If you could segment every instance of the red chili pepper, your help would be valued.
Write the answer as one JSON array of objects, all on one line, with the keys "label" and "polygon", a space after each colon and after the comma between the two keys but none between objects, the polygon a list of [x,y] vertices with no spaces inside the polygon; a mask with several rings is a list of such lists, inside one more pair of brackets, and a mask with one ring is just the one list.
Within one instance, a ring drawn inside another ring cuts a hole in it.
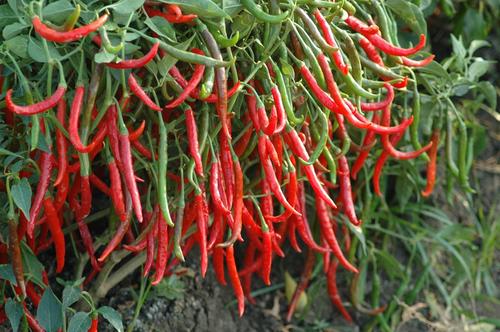
[{"label": "red chili pepper", "polygon": [[[326,190],[322,185],[317,175],[313,165],[301,165],[308,179],[310,184],[318,198],[323,200],[330,206],[336,210],[336,206]],[[304,160],[309,160],[309,155],[306,149],[295,130],[292,129],[286,133],[285,138],[287,139],[287,143],[294,153],[299,157]]]},{"label": "red chili pepper", "polygon": [[368,35],[375,34],[379,32],[379,27],[376,25],[371,25],[369,26],[360,20],[355,17],[351,15],[349,15],[345,20],[346,23],[354,30],[364,35]]},{"label": "red chili pepper", "polygon": [[91,326],[88,330],[88,332],[98,332],[98,317],[96,317],[92,319]]},{"label": "red chili pepper", "polygon": [[[365,103],[367,102],[361,102],[361,110],[366,111],[375,111],[382,110],[390,105],[394,99],[394,90],[390,85],[386,84],[385,85],[385,86],[388,92],[386,97],[383,101],[377,102]],[[378,121],[376,121],[372,120],[373,123],[378,123]]]},{"label": "red chili pepper", "polygon": [[131,144],[138,152],[146,158],[152,160],[153,160],[153,158],[158,159],[156,153],[154,157],[153,157],[153,153],[138,140],[134,141],[132,141]]},{"label": "red chili pepper", "polygon": [[219,190],[219,163],[215,160],[212,164],[210,174],[210,190],[212,201],[214,205],[215,209],[220,211],[226,215],[230,214],[231,212],[224,204],[222,200],[220,191]]},{"label": "red chili pepper", "polygon": [[146,13],[151,17],[158,16],[162,17],[170,23],[178,24],[191,22],[193,20],[198,16],[194,14],[180,15],[180,16],[168,13],[165,13],[159,10],[156,10],[149,7],[150,6],[145,6]]},{"label": "red chili pepper", "polygon": [[107,196],[110,196],[110,189],[97,175],[93,174],[92,173],[89,177],[90,184],[96,188]]},{"label": "red chili pepper", "polygon": [[[134,173],[132,155],[130,146],[130,142],[128,137],[128,133],[124,127],[125,131],[120,130],[119,138],[120,146],[120,155],[122,159],[124,176],[126,186],[130,194],[134,211],[137,218],[140,223],[143,219],[142,212],[142,206],[140,197]],[[135,144],[139,141],[134,141]]]},{"label": "red chili pepper", "polygon": [[85,87],[82,85],[80,85],[75,88],[74,100],[73,98],[69,120],[69,138],[71,142],[77,151],[83,153],[88,153],[95,149],[97,145],[101,144],[101,138],[104,140],[105,132],[103,136],[103,128],[100,129],[98,135],[96,135],[96,139],[91,143],[86,146],[81,141],[79,133],[79,118],[81,111],[84,96],[85,92]]},{"label": "red chili pepper", "polygon": [[143,57],[136,59],[123,60],[117,63],[106,63],[107,66],[110,67],[114,69],[132,69],[141,68],[145,66],[147,64],[155,57],[158,52],[159,45],[159,41],[152,46],[152,47]]},{"label": "red chili pepper", "polygon": [[107,110],[106,119],[107,134],[111,151],[114,158],[117,166],[120,171],[124,169],[121,161],[120,150],[119,136],[119,132],[117,124],[117,110],[115,105],[111,105]]},{"label": "red chili pepper", "polygon": [[128,218],[125,207],[124,198],[121,180],[121,176],[119,170],[115,161],[113,158],[110,158],[107,163],[109,172],[110,182],[111,183],[110,188],[111,199],[116,213],[121,221],[125,222]]},{"label": "red chili pepper", "polygon": [[[382,146],[383,144],[384,151],[388,152],[391,156],[397,159],[403,160],[414,159],[431,148],[433,143],[432,141],[425,146],[417,150],[409,152],[404,152],[396,150],[394,146],[390,140],[389,135],[386,134],[381,136]],[[391,103],[383,110],[382,121],[382,125],[389,125],[391,116],[390,112],[391,108]]]},{"label": "red chili pepper", "polygon": [[315,204],[319,223],[321,228],[321,232],[324,238],[335,255],[344,268],[351,272],[358,273],[358,270],[352,265],[348,261],[345,257],[339,245],[335,235],[329,215],[327,206],[325,204],[322,200],[317,199]]},{"label": "red chili pepper", "polygon": [[314,241],[312,233],[307,219],[306,208],[305,195],[305,191],[303,182],[299,183],[298,192],[297,192],[299,204],[298,203],[299,210],[302,214],[302,217],[294,216],[295,224],[300,237],[309,248],[315,251],[322,252],[326,252],[330,250],[319,245]]},{"label": "red chili pepper", "polygon": [[243,238],[241,237],[242,223],[243,204],[244,184],[243,173],[238,159],[234,159],[233,163],[235,183],[234,198],[233,212],[234,214],[233,225],[231,228],[232,233],[230,239],[224,243],[223,243],[218,246],[232,246],[235,241],[238,240],[243,241]]},{"label": "red chili pepper", "polygon": [[380,66],[385,67],[385,65],[383,59],[382,59],[374,45],[367,39],[364,37],[359,38],[359,43],[370,60],[379,65]]},{"label": "red chili pepper", "polygon": [[424,67],[431,63],[434,60],[435,56],[433,54],[428,57],[421,60],[415,60],[405,57],[401,57],[401,61],[404,66],[411,67]]},{"label": "red chili pepper", "polygon": [[278,181],[270,159],[268,157],[266,150],[266,138],[262,134],[259,138],[258,149],[261,161],[261,164],[265,174],[265,178],[268,184],[270,189],[273,193],[276,198],[282,205],[285,209],[290,211],[294,214],[300,216],[301,214],[297,211],[294,208],[287,200],[281,189],[280,185]]},{"label": "red chili pepper", "polygon": [[123,238],[127,232],[130,226],[131,220],[131,218],[127,218],[126,221],[120,223],[115,233],[112,238],[108,243],[106,247],[98,259],[99,262],[104,262],[108,257],[120,244]]},{"label": "red chili pepper", "polygon": [[[326,42],[331,46],[335,48],[339,48],[334,38],[333,33],[328,23],[318,8],[314,12],[315,17],[321,29]],[[346,75],[349,71],[348,67],[345,63],[340,52],[339,51],[335,51],[331,53],[335,64],[342,74]]]},{"label": "red chili pepper", "polygon": [[208,205],[207,205],[205,192],[203,184],[201,184],[201,193],[196,195],[195,196],[195,207],[197,211],[197,216],[196,218],[198,231],[197,236],[200,249],[201,273],[202,277],[205,277],[208,266],[207,234],[208,229],[209,217]]},{"label": "red chili pepper", "polygon": [[35,15],[32,19],[32,23],[34,28],[37,33],[45,39],[51,41],[61,43],[65,43],[75,41],[80,39],[95,31],[105,24],[108,18],[108,14],[104,14],[94,21],[84,26],[67,31],[63,32],[55,30],[49,27],[42,22],[39,17]]},{"label": "red chili pepper", "polygon": [[438,147],[439,145],[440,133],[438,129],[433,132],[431,140],[433,144],[429,152],[429,157],[430,159],[427,168],[427,181],[426,188],[421,192],[422,196],[427,197],[431,195],[433,191],[435,183],[436,173],[436,166]]},{"label": "red chili pepper", "polygon": [[12,262],[12,266],[17,284],[20,289],[23,296],[26,296],[26,285],[24,277],[22,256],[21,253],[19,240],[17,232],[17,223],[13,220],[8,220],[9,232],[9,250],[11,257]]},{"label": "red chili pepper", "polygon": [[167,264],[168,258],[168,226],[166,221],[163,216],[164,215],[157,210],[157,214],[158,240],[157,253],[155,269],[156,271],[154,279],[151,284],[156,286],[163,278]]},{"label": "red chili pepper", "polygon": [[222,172],[219,172],[224,176],[219,179],[224,181],[224,185],[218,187],[224,189],[226,194],[222,196],[226,198],[227,202],[226,206],[230,208],[232,207],[235,189],[235,184],[232,153],[231,155],[229,138],[221,132],[219,136],[220,146],[221,149],[220,154],[221,165]]},{"label": "red chili pepper", "polygon": [[[374,188],[375,193],[379,196],[383,196],[382,195],[380,188],[380,179],[383,167],[384,167],[385,163],[390,156],[389,151],[388,153],[385,149],[380,155],[376,162],[372,179],[372,181]],[[392,145],[397,144],[402,137],[404,135],[401,133],[397,133],[391,137],[391,141]]]},{"label": "red chili pepper", "polygon": [[[67,154],[67,142],[65,137],[61,130],[58,127],[56,130],[56,143],[58,159],[58,173],[55,181],[53,186],[58,186],[60,185],[67,170],[68,165]],[[64,97],[59,100],[57,111],[57,119],[62,126],[66,127],[65,115],[66,111],[66,103]]]},{"label": "red chili pepper", "polygon": [[238,273],[234,256],[234,250],[233,245],[226,248],[226,260],[228,272],[234,292],[238,302],[238,310],[240,318],[243,314],[245,309],[244,295],[240,280]]},{"label": "red chili pepper", "polygon": [[39,294],[35,288],[34,284],[32,282],[28,282],[26,286],[26,290],[27,296],[31,301],[35,307],[38,307],[41,299],[41,295]]},{"label": "red chili pepper", "polygon": [[282,100],[281,95],[277,86],[275,85],[271,88],[271,92],[273,97],[274,105],[276,109],[277,113],[278,123],[275,130],[274,129],[274,134],[278,134],[282,132],[285,127],[286,123],[286,115],[284,107]]},{"label": "red chili pepper", "polygon": [[52,154],[47,152],[41,152],[40,161],[40,175],[35,195],[33,199],[30,212],[30,219],[28,225],[28,237],[33,238],[36,220],[40,211],[43,201],[45,195],[47,191],[49,186],[52,168],[53,165],[52,160]]},{"label": "red chili pepper", "polygon": [[13,102],[12,98],[12,94],[13,90],[9,89],[6,94],[5,98],[7,109],[19,115],[23,115],[25,116],[38,114],[46,111],[56,106],[64,95],[66,91],[66,85],[59,85],[55,92],[51,96],[44,100],[40,102],[30,105],[25,106],[17,105]]},{"label": "red chili pepper", "polygon": [[139,98],[143,103],[151,109],[156,111],[160,111],[162,110],[160,106],[159,106],[153,101],[150,98],[139,84],[132,73],[128,76],[128,83],[133,94]]},{"label": "red chili pepper", "polygon": [[[190,94],[194,91],[202,79],[204,74],[205,66],[200,64],[196,65],[191,78],[187,84],[182,92],[176,99],[165,106],[166,109],[170,109],[174,108],[178,106],[188,98]],[[191,51],[196,54],[204,55],[204,52],[200,50],[195,48]]]},{"label": "red chili pepper", "polygon": [[343,154],[338,159],[338,171],[340,190],[340,197],[343,203],[343,208],[345,213],[352,225],[359,226],[362,222],[357,218],[354,206],[351,184],[349,167],[347,159]]},{"label": "red chili pepper", "polygon": [[[363,166],[366,160],[369,155],[371,147],[375,142],[376,138],[376,133],[373,131],[368,131],[363,141],[363,145],[362,150],[353,164],[351,171],[351,176],[353,179],[357,179],[357,175]],[[378,113],[375,113],[372,120],[375,124],[379,121],[379,117]]]},{"label": "red chili pepper", "polygon": [[25,304],[23,302],[23,310],[26,317],[26,319],[30,328],[33,332],[45,332],[45,330],[43,329],[35,318],[28,309],[27,309]]},{"label": "red chili pepper", "polygon": [[83,175],[81,175],[80,180],[80,194],[81,198],[80,205],[80,209],[78,212],[79,218],[83,219],[87,217],[90,213],[92,206],[92,194],[90,184],[90,180],[89,176]]},{"label": "red chili pepper", "polygon": [[198,136],[196,123],[193,111],[191,107],[186,107],[185,111],[186,123],[186,128],[188,139],[188,145],[190,154],[193,159],[195,163],[195,169],[197,176],[204,177],[203,170],[202,158],[200,153],[199,146]]},{"label": "red chili pepper", "polygon": [[[220,247],[215,246],[213,250],[212,259],[212,261],[217,281],[222,285],[226,285],[227,283],[225,279],[224,266],[224,249]],[[221,240],[222,238],[222,233],[221,235]]]},{"label": "red chili pepper", "polygon": [[47,195],[45,198],[43,203],[48,225],[54,244],[56,255],[56,273],[60,273],[64,267],[65,261],[65,242],[64,235],[61,228],[61,223],[57,211],[54,206],[52,199]]},{"label": "red chili pepper", "polygon": [[347,311],[344,306],[339,295],[336,280],[336,272],[338,265],[338,261],[334,258],[328,267],[327,276],[327,288],[331,301],[335,305],[342,315],[348,322],[352,322],[352,318]]},{"label": "red chili pepper", "polygon": [[271,284],[270,278],[272,262],[272,241],[271,234],[268,229],[266,230],[262,231],[262,251],[261,255],[262,259],[261,267],[264,284],[269,285]]},{"label": "red chili pepper", "polygon": [[[153,231],[151,231],[147,236],[147,237],[146,260],[144,266],[144,271],[143,276],[145,277],[148,275],[153,263],[154,259],[155,239],[154,241],[155,236]],[[157,225],[153,225],[153,228],[157,227]]]},{"label": "red chili pepper", "polygon": [[142,135],[144,131],[146,122],[145,120],[142,120],[140,125],[139,126],[135,131],[131,131],[129,127],[129,140],[131,141],[135,141],[139,139]]},{"label": "red chili pepper", "polygon": [[236,142],[234,149],[235,152],[238,157],[241,157],[246,150],[250,141],[252,137],[253,133],[252,127],[247,127],[244,132],[240,139]]}]

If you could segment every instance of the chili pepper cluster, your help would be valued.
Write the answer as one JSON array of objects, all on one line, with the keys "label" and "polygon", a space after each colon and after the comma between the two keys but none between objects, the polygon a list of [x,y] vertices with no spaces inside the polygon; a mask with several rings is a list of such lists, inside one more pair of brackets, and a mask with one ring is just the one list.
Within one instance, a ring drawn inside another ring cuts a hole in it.
[{"label": "chili pepper cluster", "polygon": [[[86,9],[95,15],[94,20],[81,19],[79,6],[61,27],[43,19],[40,8],[31,4],[32,37],[46,49],[47,63],[37,64],[41,74],[30,73],[24,63],[8,52],[2,55],[6,89],[3,117],[16,136],[23,129],[32,133],[16,151],[29,150],[30,161],[15,177],[32,179],[34,196],[27,216],[9,200],[9,248],[19,292],[35,302],[33,284],[24,282],[19,241],[25,241],[36,255],[53,247],[56,255],[55,274],[65,269],[69,249],[69,232],[77,239],[75,249],[84,251],[90,259],[85,284],[90,284],[115,251],[125,250],[143,257],[143,273],[155,286],[198,246],[202,277],[206,274],[210,260],[218,281],[225,286],[229,279],[238,302],[239,315],[244,314],[245,300],[253,304],[252,283],[256,277],[269,286],[274,260],[285,255],[284,246],[288,244],[297,252],[308,251],[304,274],[289,306],[288,319],[292,315],[300,295],[306,287],[318,252],[322,257],[331,301],[348,321],[352,319],[339,298],[335,274],[339,265],[354,274],[359,271],[344,255],[351,249],[351,231],[363,227],[356,207],[357,189],[371,180],[373,191],[380,196],[384,165],[390,160],[428,159],[427,184],[421,195],[430,196],[434,185],[439,129],[423,147],[418,140],[419,101],[417,83],[412,69],[428,65],[434,57],[418,55],[427,42],[424,34],[417,38],[415,46],[408,48],[397,47],[397,36],[391,35],[382,5],[374,1],[375,18],[352,2],[303,1],[293,6],[274,0],[257,5],[253,0],[242,0],[239,13],[261,23],[250,32],[184,12],[179,6],[148,1],[128,18],[112,22],[114,11],[97,14],[99,8]],[[110,207],[111,224],[106,228],[88,220],[103,201]],[[395,97],[413,95],[414,106],[403,112],[394,105]],[[94,246],[95,238],[111,234],[104,248]],[[95,61],[96,52],[112,56],[106,61]],[[56,48],[62,56],[53,59],[48,47]],[[0,258],[7,257],[7,247],[0,247]],[[397,150],[411,143],[413,151]],[[146,23],[163,24],[163,30]],[[75,224],[77,232],[65,231]]]}]

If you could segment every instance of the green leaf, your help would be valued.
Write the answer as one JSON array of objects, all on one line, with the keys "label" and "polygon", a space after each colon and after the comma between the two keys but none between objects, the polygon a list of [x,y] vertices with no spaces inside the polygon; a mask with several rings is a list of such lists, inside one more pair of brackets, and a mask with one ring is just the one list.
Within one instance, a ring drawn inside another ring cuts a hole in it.
[{"label": "green leaf", "polygon": [[81,294],[81,290],[77,287],[73,286],[66,286],[63,291],[62,301],[62,305],[64,309],[68,308],[69,307],[80,299]]},{"label": "green leaf", "polygon": [[487,81],[483,81],[479,83],[478,82],[478,86],[481,91],[484,95],[490,106],[493,110],[495,110],[497,105],[497,96],[495,87],[491,82]]},{"label": "green leaf", "polygon": [[28,40],[27,36],[23,35],[19,35],[15,37],[10,39],[9,39],[4,42],[4,44],[7,48],[10,51],[16,55],[22,58],[27,58],[28,54],[27,50],[28,48]]},{"label": "green leaf", "polygon": [[409,1],[403,0],[388,0],[384,3],[398,16],[414,31],[420,34],[426,34],[427,32],[426,24],[425,19],[421,10],[416,5]]},{"label": "green leaf", "polygon": [[149,17],[144,20],[144,22],[148,27],[159,35],[168,39],[173,42],[176,42],[176,36],[175,31],[170,23],[168,22],[163,18],[158,16],[156,16],[149,18]]},{"label": "green leaf", "polygon": [[94,57],[94,61],[97,63],[108,63],[112,62],[115,58],[115,55],[107,52],[105,50],[101,50],[101,51],[95,54]]},{"label": "green leaf", "polygon": [[17,17],[15,13],[10,7],[8,4],[2,4],[4,5],[0,5],[0,28],[2,28],[17,21]]},{"label": "green leaf", "polygon": [[7,40],[16,36],[24,30],[28,26],[25,24],[17,22],[16,22],[6,26],[3,30],[2,33],[3,38]]},{"label": "green leaf", "polygon": [[29,221],[30,216],[29,212],[31,207],[31,203],[32,193],[31,186],[26,178],[22,178],[22,179],[18,181],[12,186],[11,190],[11,194],[14,202],[16,206],[20,208],[27,220]]},{"label": "green leaf", "polygon": [[488,41],[484,40],[473,40],[470,44],[468,51],[469,56],[471,56],[479,49],[485,47],[490,47],[491,45]]},{"label": "green leaf", "polygon": [[117,331],[122,332],[123,330],[123,326],[121,314],[120,314],[115,310],[112,308],[107,306],[103,306],[98,309],[98,313],[102,315]]},{"label": "green leaf", "polygon": [[69,323],[68,330],[66,331],[71,332],[86,332],[88,331],[90,327],[92,322],[90,318],[88,313],[82,312],[77,312],[71,319]]},{"label": "green leaf", "polygon": [[108,8],[112,8],[116,13],[121,14],[128,14],[135,11],[140,8],[144,4],[145,0],[122,0],[110,6],[108,6]]},{"label": "green leaf", "polygon": [[34,279],[41,283],[42,283],[42,273],[45,267],[39,262],[37,258],[25,242],[21,242],[21,250],[23,261],[23,269],[26,274],[31,274]]},{"label": "green leaf", "polygon": [[0,267],[0,279],[7,280],[12,284],[16,286],[17,286],[17,282],[14,274],[13,269],[11,264],[1,264]]},{"label": "green leaf", "polygon": [[[34,61],[44,63],[48,62],[44,48],[40,41],[37,40],[30,37],[28,45],[28,54]],[[57,50],[52,44],[48,43],[48,47],[49,55],[52,59],[58,60],[62,57]]]},{"label": "green leaf", "polygon": [[227,17],[226,12],[220,8],[217,4],[210,0],[159,0],[163,3],[174,4],[179,5],[182,9],[188,13],[193,13],[198,15],[201,17],[206,18]]},{"label": "green leaf", "polygon": [[487,61],[481,58],[478,58],[470,65],[468,75],[469,80],[474,81],[476,81],[485,74],[486,74],[495,62],[491,61]]},{"label": "green leaf", "polygon": [[67,16],[73,12],[74,8],[72,4],[67,0],[60,0],[51,3],[45,6],[42,11],[43,20],[48,20],[56,24],[63,24]]},{"label": "green leaf", "polygon": [[53,292],[49,287],[47,287],[40,301],[39,305],[37,309],[36,319],[44,329],[48,332],[57,332],[58,329],[62,327],[63,323],[62,316],[62,305]]},{"label": "green leaf", "polygon": [[12,329],[13,332],[17,332],[23,315],[23,310],[22,306],[19,302],[12,300],[14,299],[9,298],[6,303],[5,306],[5,312],[10,322]]},{"label": "green leaf", "polygon": [[226,12],[228,16],[233,17],[234,17],[239,14],[243,7],[241,4],[240,0],[223,0],[222,3],[222,9]]}]

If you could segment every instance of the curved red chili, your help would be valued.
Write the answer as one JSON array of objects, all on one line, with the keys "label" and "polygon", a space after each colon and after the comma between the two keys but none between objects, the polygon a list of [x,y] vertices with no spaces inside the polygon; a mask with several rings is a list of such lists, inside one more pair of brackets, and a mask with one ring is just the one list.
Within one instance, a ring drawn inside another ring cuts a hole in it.
[{"label": "curved red chili", "polygon": [[148,63],[155,57],[158,52],[159,46],[159,42],[158,42],[152,45],[152,47],[143,57],[136,59],[123,60],[117,63],[106,63],[107,66],[112,68],[115,69],[133,69],[140,68],[144,66]]},{"label": "curved red chili", "polygon": [[142,120],[141,123],[137,129],[133,131],[132,132],[129,127],[129,139],[131,141],[135,141],[139,139],[142,135],[145,129],[146,120]]},{"label": "curved red chili", "polygon": [[379,27],[376,25],[368,25],[357,18],[351,15],[349,15],[345,20],[346,23],[354,30],[362,34],[369,34],[367,35],[375,34],[379,32]]},{"label": "curved red chili", "polygon": [[61,223],[57,211],[54,206],[53,202],[50,196],[46,196],[43,203],[49,229],[51,233],[54,244],[56,255],[56,272],[60,273],[64,267],[65,261],[65,242],[64,235],[61,228]]},{"label": "curved red chili", "polygon": [[13,90],[11,89],[8,90],[5,97],[7,109],[19,115],[25,115],[25,116],[37,114],[44,112],[56,106],[64,95],[66,91],[66,85],[59,85],[55,92],[51,96],[44,100],[40,102],[30,105],[23,106],[17,105],[13,102],[12,97]]},{"label": "curved red chili", "polygon": [[198,176],[204,177],[203,169],[202,158],[200,153],[199,146],[198,136],[196,122],[194,117],[194,113],[191,107],[186,107],[184,114],[186,118],[186,130],[188,137],[188,145],[190,154],[193,159],[195,163],[195,170]]},{"label": "curved red chili", "polygon": [[233,245],[226,248],[226,260],[228,272],[229,277],[236,297],[238,302],[238,310],[240,318],[243,314],[245,309],[244,295],[240,280],[238,273],[234,256],[234,250]]},{"label": "curved red chili", "polygon": [[40,161],[40,175],[36,191],[33,200],[30,211],[30,219],[28,225],[28,237],[33,238],[36,221],[42,205],[44,197],[48,189],[50,182],[51,173],[53,165],[52,160],[52,154],[47,152],[41,152]]},{"label": "curved red chili", "polygon": [[345,257],[339,245],[330,220],[329,215],[326,204],[322,200],[316,199],[316,211],[322,234],[324,238],[335,255],[339,261],[341,265],[349,271],[356,273],[358,273],[358,271]]},{"label": "curved red chili", "polygon": [[84,26],[70,30],[70,31],[63,32],[55,30],[49,27],[42,22],[39,17],[35,15],[32,19],[32,23],[34,28],[37,33],[45,39],[51,41],[55,42],[64,43],[75,41],[80,39],[95,31],[105,24],[108,18],[108,14],[104,14],[94,21]]},{"label": "curved red chili", "polygon": [[133,94],[139,98],[143,103],[151,109],[157,111],[161,111],[161,107],[159,106],[150,98],[139,84],[132,73],[130,73],[130,74],[127,81]]},{"label": "curved red chili", "polygon": [[[176,99],[165,106],[165,108],[170,109],[174,108],[178,106],[188,98],[190,94],[194,91],[202,79],[205,69],[205,65],[197,64],[194,69],[193,74],[191,78],[187,83],[182,92]],[[192,52],[196,54],[204,55],[204,52],[198,49],[193,49]]]},{"label": "curved red chili", "polygon": [[208,266],[207,234],[208,228],[209,219],[209,215],[208,206],[206,200],[205,191],[202,185],[199,186],[202,187],[201,193],[195,196],[195,206],[197,211],[197,215],[196,219],[198,231],[197,236],[200,249],[200,261],[201,273],[202,277],[205,277]]},{"label": "curved red chili", "polygon": [[429,162],[427,168],[427,183],[425,189],[421,192],[422,196],[427,197],[431,195],[433,191],[435,183],[436,175],[436,167],[438,147],[439,145],[440,133],[438,129],[433,132],[431,140],[433,144],[429,152]]},{"label": "curved red chili", "polygon": [[336,280],[336,272],[338,265],[338,261],[333,259],[327,268],[327,288],[331,301],[335,305],[342,315],[348,322],[352,322],[352,318],[345,308],[343,304],[339,295]]},{"label": "curved red chili", "polygon": [[125,206],[120,173],[116,163],[114,159],[112,159],[107,163],[108,167],[110,180],[110,189],[111,198],[115,212],[118,216],[121,221],[124,222],[128,219]]},{"label": "curved red chili", "polygon": [[[67,155],[67,142],[65,136],[59,128],[56,128],[56,143],[58,162],[58,173],[55,181],[53,186],[59,186],[63,179],[64,175],[67,171],[68,164]],[[59,100],[57,111],[57,119],[62,126],[62,127],[66,127],[65,115],[66,111],[66,103],[64,97]]]},{"label": "curved red chili", "polygon": [[157,285],[163,278],[168,259],[168,226],[166,221],[164,218],[162,213],[158,212],[157,214],[158,240],[156,263],[155,267],[156,271],[154,279],[151,283],[153,285]]},{"label": "curved red chili", "polygon": [[361,224],[361,221],[357,218],[353,202],[349,167],[347,159],[344,155],[341,155],[338,160],[338,171],[340,191],[340,197],[343,203],[343,208],[345,213],[349,220],[353,225],[358,226]]},{"label": "curved red chili", "polygon": [[428,57],[421,60],[415,60],[405,57],[401,57],[402,64],[408,67],[424,67],[431,63],[434,60],[435,56],[434,54],[433,54]]}]

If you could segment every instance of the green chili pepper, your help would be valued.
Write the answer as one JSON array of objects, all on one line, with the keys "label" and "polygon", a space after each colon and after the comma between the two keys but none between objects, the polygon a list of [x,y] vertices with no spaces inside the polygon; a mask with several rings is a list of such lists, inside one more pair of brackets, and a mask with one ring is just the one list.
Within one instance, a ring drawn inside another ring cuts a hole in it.
[{"label": "green chili pepper", "polygon": [[170,55],[175,58],[182,61],[190,63],[200,64],[204,65],[208,67],[226,67],[232,64],[231,62],[220,60],[215,59],[207,56],[201,55],[191,52],[184,51],[174,46],[170,45],[163,41],[159,40],[144,33],[138,30],[129,27],[128,29],[138,34],[145,39],[153,43],[159,42],[160,47]]},{"label": "green chili pepper", "polygon": [[253,0],[241,0],[241,3],[246,10],[248,11],[259,20],[264,22],[271,23],[279,23],[283,21],[288,17],[289,13],[290,12],[286,11],[280,14],[276,15],[272,15],[265,12],[260,8],[257,5]]},{"label": "green chili pepper", "polygon": [[362,65],[366,67],[372,71],[376,74],[381,76],[388,77],[392,79],[403,79],[404,77],[393,72],[392,71],[380,66],[377,64],[362,56],[360,56],[360,58]]},{"label": "green chili pepper", "polygon": [[158,199],[161,211],[165,220],[166,220],[169,226],[174,226],[173,222],[171,218],[168,205],[167,184],[167,174],[168,154],[167,130],[164,122],[162,113],[158,111],[158,124],[160,136],[159,141],[158,166]]},{"label": "green chili pepper", "polygon": [[[267,34],[264,35],[263,44],[264,42],[264,52],[263,50],[264,55],[268,55],[275,44],[279,39],[281,31],[282,23],[271,23],[267,22],[266,25],[266,30]],[[279,2],[276,0],[270,0],[270,10],[271,14],[275,15],[279,15],[280,11]]]},{"label": "green chili pepper", "polygon": [[204,99],[209,97],[212,93],[215,79],[215,71],[214,67],[207,67],[205,70],[203,83],[201,84],[200,93],[199,92],[200,99]]},{"label": "green chili pepper", "polygon": [[117,45],[112,45],[110,41],[107,33],[105,29],[106,28],[101,28],[99,31],[104,49],[109,53],[115,54],[119,52],[123,49],[124,45],[123,41],[121,42]]},{"label": "green chili pepper", "polygon": [[279,90],[282,97],[284,107],[287,114],[287,119],[291,124],[295,126],[301,124],[304,120],[304,116],[297,117],[294,112],[294,110],[290,95],[285,82],[285,79],[279,66],[274,62],[272,62],[273,72],[274,70],[277,85]]},{"label": "green chili pepper", "polygon": [[180,175],[181,179],[180,183],[181,189],[179,196],[178,206],[176,220],[174,230],[174,253],[177,258],[183,262],[184,262],[184,256],[182,252],[181,244],[184,213],[185,203],[184,179],[183,166],[181,161],[180,171]]},{"label": "green chili pepper", "polygon": [[450,172],[454,177],[458,177],[459,171],[454,161],[453,154],[453,130],[450,113],[448,111],[446,114],[447,125],[446,138],[446,156],[448,169]]},{"label": "green chili pepper", "polygon": [[76,4],[76,5],[74,9],[71,14],[67,17],[64,23],[63,28],[64,31],[69,31],[73,29],[79,18],[81,9],[79,4]]},{"label": "green chili pepper", "polygon": [[318,112],[318,117],[321,124],[321,129],[319,130],[320,136],[317,142],[316,148],[315,149],[310,156],[309,160],[306,161],[299,158],[301,162],[307,165],[311,165],[315,163],[322,153],[326,146],[328,139],[328,122],[327,118],[329,113],[328,109],[326,115],[321,111]]}]

